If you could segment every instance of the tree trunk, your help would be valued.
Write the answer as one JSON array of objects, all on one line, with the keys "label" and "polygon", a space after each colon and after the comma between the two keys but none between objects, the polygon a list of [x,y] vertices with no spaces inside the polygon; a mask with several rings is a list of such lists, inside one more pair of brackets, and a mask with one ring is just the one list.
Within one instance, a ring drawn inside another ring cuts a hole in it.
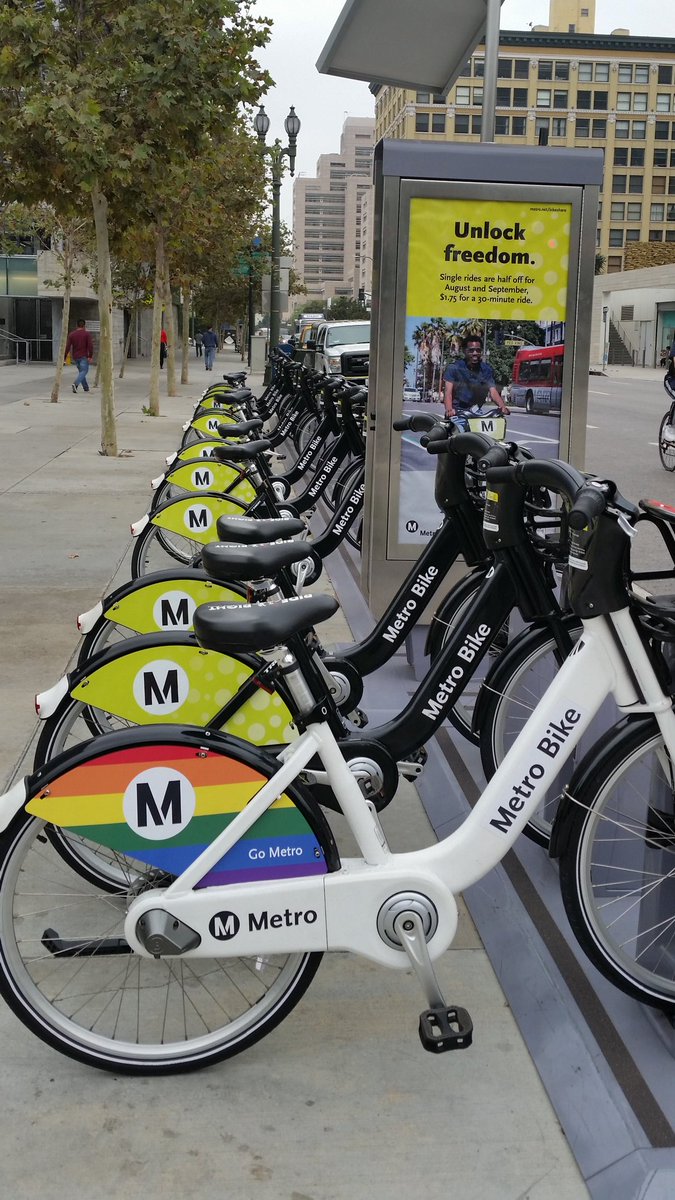
[{"label": "tree trunk", "polygon": [[67,234],[64,237],[64,254],[63,277],[64,284],[61,334],[57,353],[56,370],[50,398],[52,403],[58,403],[64,364],[65,348],[67,342],[72,283],[73,252],[71,240]]},{"label": "tree trunk", "polygon": [[106,198],[96,181],[92,188],[92,198],[96,236],[100,330],[99,363],[101,383],[101,451],[103,455],[114,456],[118,454],[114,397],[112,341],[112,288],[107,216],[108,207]]},{"label": "tree trunk", "polygon": [[130,345],[135,323],[137,319],[137,310],[135,306],[132,306],[131,311],[128,331],[125,340],[123,350],[122,360],[119,373],[119,377],[121,380],[124,376],[126,362],[129,354]]},{"label": "tree trunk", "polygon": [[153,310],[149,407],[149,413],[157,417],[160,413],[159,399],[160,349],[162,306],[164,288],[163,284],[164,274],[164,243],[163,232],[158,225],[156,232],[156,259]]},{"label": "tree trunk", "polygon": [[182,354],[181,373],[181,384],[189,384],[189,335],[191,300],[191,285],[188,279],[181,280],[182,308],[181,349]]},{"label": "tree trunk", "polygon": [[170,274],[170,263],[167,255],[165,253],[164,270],[164,289],[165,323],[168,338],[167,367],[167,395],[172,396],[177,395],[176,376],[176,326],[173,307]]}]

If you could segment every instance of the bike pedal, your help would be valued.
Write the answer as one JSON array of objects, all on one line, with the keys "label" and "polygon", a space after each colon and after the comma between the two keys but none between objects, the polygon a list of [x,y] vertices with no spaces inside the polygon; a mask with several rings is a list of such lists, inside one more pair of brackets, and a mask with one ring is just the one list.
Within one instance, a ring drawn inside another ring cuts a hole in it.
[{"label": "bike pedal", "polygon": [[468,1012],[464,1008],[456,1007],[436,1006],[421,1013],[419,1023],[419,1034],[421,1043],[425,1050],[436,1053],[468,1048],[472,1044],[473,1024]]}]

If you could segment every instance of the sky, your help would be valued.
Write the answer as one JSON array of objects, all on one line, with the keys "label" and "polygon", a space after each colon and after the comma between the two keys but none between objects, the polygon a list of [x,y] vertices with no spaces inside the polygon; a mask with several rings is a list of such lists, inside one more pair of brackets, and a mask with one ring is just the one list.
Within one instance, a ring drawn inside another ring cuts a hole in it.
[{"label": "sky", "polygon": [[[257,56],[276,82],[263,101],[271,122],[267,140],[285,139],[284,120],[292,103],[301,121],[295,172],[314,175],[319,154],[338,151],[342,126],[347,116],[374,116],[374,99],[365,83],[320,75],[314,66],[344,6],[344,0],[257,0],[256,12],[274,21],[270,42]],[[596,0],[596,33],[603,34],[619,27],[628,28],[633,35],[675,37],[675,9],[657,0],[608,0]],[[504,0],[500,28],[512,30],[529,28],[530,24],[548,24],[549,0]],[[281,216],[288,225],[292,225],[292,182],[287,175],[281,194]]]}]

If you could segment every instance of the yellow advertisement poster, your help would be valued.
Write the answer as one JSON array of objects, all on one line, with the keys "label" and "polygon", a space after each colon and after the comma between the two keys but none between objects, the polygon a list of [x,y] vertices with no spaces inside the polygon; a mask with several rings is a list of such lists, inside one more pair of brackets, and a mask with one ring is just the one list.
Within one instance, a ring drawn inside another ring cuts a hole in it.
[{"label": "yellow advertisement poster", "polygon": [[566,314],[571,204],[520,201],[412,198],[410,213],[407,316],[435,316],[509,321],[564,322]]}]

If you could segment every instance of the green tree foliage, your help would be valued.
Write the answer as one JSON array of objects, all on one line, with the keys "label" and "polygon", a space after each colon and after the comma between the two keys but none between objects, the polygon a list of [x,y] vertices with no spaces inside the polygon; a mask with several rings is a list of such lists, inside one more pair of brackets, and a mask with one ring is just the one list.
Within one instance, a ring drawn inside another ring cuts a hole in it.
[{"label": "green tree foliage", "polygon": [[73,0],[6,0],[0,8],[0,126],[3,130],[3,152],[0,164],[0,200],[48,201],[58,210],[62,204],[92,205],[96,232],[101,330],[102,452],[116,453],[112,367],[112,290],[109,247],[109,219],[120,227],[145,213],[147,219],[165,220],[166,208],[158,199],[169,169],[189,174],[192,162],[214,142],[226,140],[243,104],[255,104],[271,80],[255,61],[254,52],[269,39],[269,21],[252,16],[253,0]]},{"label": "green tree foliage", "polygon": [[332,299],[330,306],[324,306],[324,314],[326,319],[333,320],[365,319],[369,319],[370,315],[370,310],[361,302],[351,297],[339,296]]}]

